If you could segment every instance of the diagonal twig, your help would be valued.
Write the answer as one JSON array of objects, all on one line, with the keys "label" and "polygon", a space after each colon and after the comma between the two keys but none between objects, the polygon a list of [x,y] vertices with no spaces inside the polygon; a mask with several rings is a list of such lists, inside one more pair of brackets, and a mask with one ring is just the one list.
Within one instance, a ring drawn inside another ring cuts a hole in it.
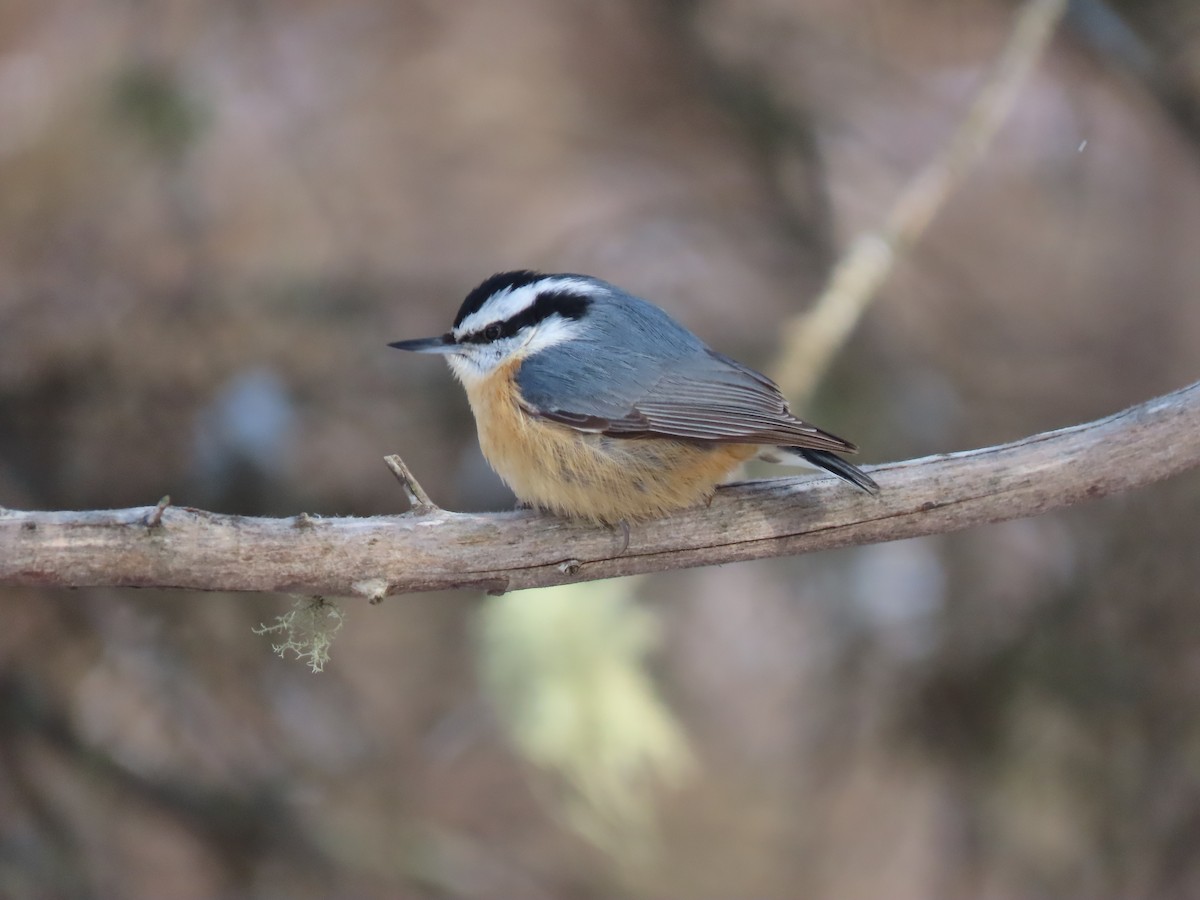
[{"label": "diagonal twig", "polygon": [[433,502],[417,480],[407,465],[399,455],[393,454],[384,457],[384,461],[387,466],[401,484],[410,505],[412,512],[417,515],[426,515],[441,510],[438,506]]},{"label": "diagonal twig", "polygon": [[1028,0],[1018,13],[1009,40],[950,141],[906,187],[880,229],[858,237],[836,265],[824,290],[812,306],[785,326],[783,342],[774,376],[786,395],[802,407],[891,272],[896,261],[918,241],[954,189],[985,152],[1041,56],[1068,5],[1067,0]]}]

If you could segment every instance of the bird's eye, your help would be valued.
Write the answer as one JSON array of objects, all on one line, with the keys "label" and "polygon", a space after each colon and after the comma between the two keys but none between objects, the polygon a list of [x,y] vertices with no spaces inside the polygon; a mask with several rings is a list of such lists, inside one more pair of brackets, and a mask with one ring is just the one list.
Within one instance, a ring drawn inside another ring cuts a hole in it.
[{"label": "bird's eye", "polygon": [[500,324],[496,323],[493,323],[485,327],[483,334],[484,339],[490,342],[498,340],[502,335],[502,329]]}]

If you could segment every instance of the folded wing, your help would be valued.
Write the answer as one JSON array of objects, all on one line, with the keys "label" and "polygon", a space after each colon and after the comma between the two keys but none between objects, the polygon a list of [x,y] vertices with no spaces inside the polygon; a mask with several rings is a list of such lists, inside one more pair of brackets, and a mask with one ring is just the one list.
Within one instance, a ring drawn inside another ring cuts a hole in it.
[{"label": "folded wing", "polygon": [[749,443],[854,453],[856,446],[793,416],[778,386],[765,376],[698,343],[670,348],[673,352],[640,355],[635,358],[590,347],[552,348],[527,360],[518,372],[518,383],[528,412],[582,431],[625,437],[663,437],[725,443]]}]

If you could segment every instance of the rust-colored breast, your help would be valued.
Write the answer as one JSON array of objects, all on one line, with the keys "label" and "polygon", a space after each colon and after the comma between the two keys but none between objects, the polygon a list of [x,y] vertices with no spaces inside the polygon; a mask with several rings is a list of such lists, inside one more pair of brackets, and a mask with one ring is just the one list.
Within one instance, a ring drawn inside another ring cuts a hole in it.
[{"label": "rust-colored breast", "polygon": [[481,449],[493,468],[523,502],[564,515],[612,524],[654,518],[703,502],[738,465],[756,454],[760,448],[747,444],[703,444],[656,438],[622,439],[580,432],[559,424],[531,416],[522,409],[514,378],[520,363],[519,358],[503,366],[487,378],[467,385],[467,393],[477,424]]}]

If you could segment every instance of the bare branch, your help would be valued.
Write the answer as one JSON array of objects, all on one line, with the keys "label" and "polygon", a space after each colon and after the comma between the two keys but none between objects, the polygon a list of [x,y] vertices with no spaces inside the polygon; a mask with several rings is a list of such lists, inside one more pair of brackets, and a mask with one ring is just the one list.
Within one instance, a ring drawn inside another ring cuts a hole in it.
[{"label": "bare branch", "polygon": [[374,599],[405,592],[467,587],[501,591],[784,555],[952,531],[973,525],[1034,515],[1081,501],[1142,486],[1200,465],[1200,382],[1096,422],[1040,434],[1011,444],[884,465],[871,470],[883,489],[879,498],[860,494],[829,478],[782,478],[723,488],[711,505],[633,528],[629,551],[620,553],[623,536],[618,529],[595,528],[528,511],[467,515],[439,510],[423,515],[363,518],[252,519],[164,505],[159,524],[150,526],[158,507],[86,512],[0,512],[0,584],[80,587],[100,585],[362,596]]},{"label": "bare branch", "polygon": [[824,290],[809,310],[793,318],[785,329],[779,365],[773,375],[786,394],[801,408],[902,255],[918,241],[940,208],[969,170],[983,155],[1042,54],[1067,7],[1067,0],[1027,0],[1017,15],[1010,38],[986,81],[979,89],[965,118],[945,146],[907,186],[879,230],[857,238],[832,272]]}]

